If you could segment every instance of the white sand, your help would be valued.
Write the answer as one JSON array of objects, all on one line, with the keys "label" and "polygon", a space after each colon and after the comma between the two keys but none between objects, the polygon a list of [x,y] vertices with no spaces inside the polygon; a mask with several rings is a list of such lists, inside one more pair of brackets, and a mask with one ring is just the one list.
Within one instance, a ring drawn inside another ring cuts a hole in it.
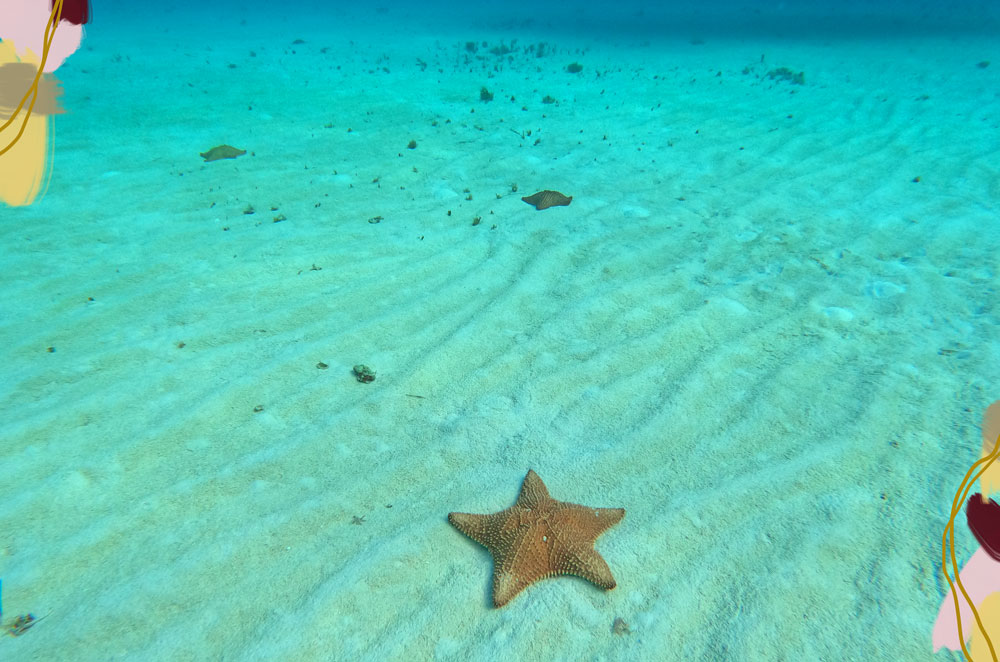
[{"label": "white sand", "polygon": [[[981,411],[999,395],[1000,331],[997,314],[1000,54],[982,37],[740,39],[698,34],[604,40],[532,25],[405,29],[391,11],[333,25],[170,17],[148,29],[104,13],[60,73],[71,113],[56,119],[55,171],[47,196],[29,209],[0,209],[0,342],[6,350],[0,390],[0,573],[5,621],[27,611],[48,617],[22,637],[0,639],[2,660],[725,660],[947,660],[956,653],[930,654],[931,626],[947,587],[938,573],[940,537],[954,490],[977,455]],[[528,467],[537,470],[556,499],[627,509],[627,516],[597,542],[620,586],[608,593],[573,577],[539,582],[499,611],[489,606],[492,559],[445,521],[448,511],[491,512],[511,505]],[[571,206],[536,212],[519,198],[547,187],[575,196]],[[466,59],[465,41],[509,42],[518,37],[512,58]],[[224,142],[250,151],[239,159],[202,163],[197,154]],[[766,78],[781,65],[805,73],[805,86]],[[359,362],[377,370],[376,382],[360,385],[349,372]],[[547,41],[553,55],[536,59],[523,46]],[[962,520],[959,557],[975,549]],[[612,634],[615,617],[628,621],[630,634]]]}]

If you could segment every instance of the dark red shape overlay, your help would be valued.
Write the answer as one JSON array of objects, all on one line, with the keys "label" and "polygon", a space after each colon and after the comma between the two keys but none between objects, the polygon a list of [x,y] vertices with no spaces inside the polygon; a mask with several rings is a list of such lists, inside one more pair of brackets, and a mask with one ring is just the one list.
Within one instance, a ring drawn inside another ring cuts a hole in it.
[{"label": "dark red shape overlay", "polygon": [[969,528],[985,552],[996,561],[1000,561],[1000,504],[991,498],[987,503],[983,503],[981,494],[977,493],[971,496],[966,507],[966,515]]},{"label": "dark red shape overlay", "polygon": [[[89,0],[63,0],[61,15],[61,20],[77,25],[82,25],[88,22],[90,18],[89,5]],[[54,0],[50,4],[50,12],[54,4]]]}]

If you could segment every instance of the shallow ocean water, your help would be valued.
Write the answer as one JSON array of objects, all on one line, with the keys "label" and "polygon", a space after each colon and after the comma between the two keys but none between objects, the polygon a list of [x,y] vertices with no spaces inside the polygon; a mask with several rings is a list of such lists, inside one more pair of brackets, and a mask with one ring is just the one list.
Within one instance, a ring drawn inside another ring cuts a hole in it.
[{"label": "shallow ocean water", "polygon": [[[1000,396],[997,305],[1000,89],[996,9],[989,4],[689,5],[301,5],[291,6],[97,3],[80,49],[58,69],[67,112],[52,119],[51,181],[31,206],[0,207],[0,341],[6,349],[0,392],[0,572],[4,626],[27,612],[45,618],[19,636],[0,639],[3,660],[295,659],[306,660],[960,660],[961,651],[932,649],[931,632],[948,588],[940,569],[941,538],[955,491],[980,452],[982,412]],[[627,511],[595,544],[618,583],[610,592],[571,576],[535,582],[500,610],[491,606],[491,553],[448,525],[448,512],[493,513],[513,505],[528,468],[536,471],[556,500]],[[537,211],[520,199],[545,189],[574,196],[571,204]],[[959,516],[955,550],[962,563],[979,547]],[[207,163],[198,154],[224,143],[248,152]],[[376,379],[362,384],[351,369],[363,363]]]}]

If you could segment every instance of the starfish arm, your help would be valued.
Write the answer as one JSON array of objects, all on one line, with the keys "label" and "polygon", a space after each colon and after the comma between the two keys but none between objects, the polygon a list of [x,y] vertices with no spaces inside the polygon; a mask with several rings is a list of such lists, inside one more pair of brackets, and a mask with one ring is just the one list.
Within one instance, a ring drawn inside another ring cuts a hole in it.
[{"label": "starfish arm", "polygon": [[524,508],[537,508],[542,504],[551,500],[547,489],[540,477],[533,470],[529,470],[524,480],[521,491],[517,500],[516,505]]},{"label": "starfish arm", "polygon": [[595,508],[596,515],[600,528],[599,535],[622,520],[625,514],[625,509],[621,508]]},{"label": "starfish arm", "polygon": [[557,517],[565,522],[566,528],[575,532],[578,540],[590,539],[591,544],[608,529],[621,521],[625,514],[625,510],[620,508],[590,508],[576,504],[560,502],[560,507]]},{"label": "starfish arm", "polygon": [[448,520],[454,527],[473,540],[483,545],[488,547],[492,529],[491,524],[491,516],[478,514],[453,512],[448,514]]},{"label": "starfish arm", "polygon": [[521,568],[517,573],[511,568],[504,568],[497,562],[494,573],[493,592],[493,602],[495,607],[502,607],[525,588],[531,584],[555,573],[536,568],[526,570]]},{"label": "starfish arm", "polygon": [[599,553],[593,549],[578,551],[564,560],[557,569],[558,573],[578,576],[604,589],[609,590],[616,587],[616,582],[607,563]]}]

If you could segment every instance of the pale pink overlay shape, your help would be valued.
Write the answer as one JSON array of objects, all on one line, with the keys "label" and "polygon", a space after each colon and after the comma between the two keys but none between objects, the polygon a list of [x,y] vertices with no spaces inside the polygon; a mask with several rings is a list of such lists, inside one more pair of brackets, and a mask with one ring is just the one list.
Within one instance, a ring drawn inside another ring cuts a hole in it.
[{"label": "pale pink overlay shape", "polygon": [[[995,592],[1000,592],[1000,563],[992,559],[982,548],[978,549],[960,571],[961,581],[974,604],[978,607],[986,597]],[[944,646],[952,650],[960,650],[961,646],[959,639],[952,591],[949,591],[941,606],[933,629],[932,644],[935,652]],[[973,615],[960,591],[958,591],[964,640],[968,642],[974,631],[978,629]]]},{"label": "pale pink overlay shape", "polygon": [[[0,0],[0,38],[13,42],[17,54],[23,61],[29,49],[32,54],[31,62],[36,63],[41,61],[45,28],[50,15],[50,0]],[[44,69],[47,74],[55,71],[67,57],[77,50],[82,40],[83,27],[62,21],[57,27]]]}]

